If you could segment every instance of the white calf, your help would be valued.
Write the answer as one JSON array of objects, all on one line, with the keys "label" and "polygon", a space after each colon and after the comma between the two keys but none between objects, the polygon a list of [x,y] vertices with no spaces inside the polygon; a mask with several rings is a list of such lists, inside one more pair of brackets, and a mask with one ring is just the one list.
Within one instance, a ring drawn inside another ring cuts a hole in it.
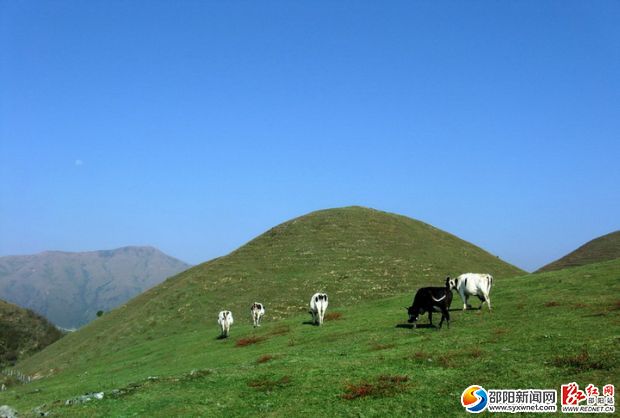
[{"label": "white calf", "polygon": [[328,298],[327,294],[323,293],[317,293],[312,296],[310,303],[310,312],[313,317],[313,322],[318,325],[322,325],[324,318],[325,312],[328,306]]},{"label": "white calf", "polygon": [[456,289],[460,296],[463,302],[463,310],[466,310],[469,305],[467,303],[469,296],[477,296],[481,301],[480,310],[485,301],[487,302],[489,310],[491,310],[491,302],[489,296],[493,282],[493,278],[490,274],[466,273],[459,276],[455,279],[449,279],[450,289]]},{"label": "white calf", "polygon": [[221,311],[218,316],[218,324],[220,325],[221,329],[221,337],[225,337],[224,338],[229,336],[230,327],[233,323],[233,317],[231,312],[229,311]]},{"label": "white calf", "polygon": [[260,303],[256,302],[251,306],[251,314],[253,321],[253,326],[255,327],[260,326],[260,321],[265,312],[264,306]]}]

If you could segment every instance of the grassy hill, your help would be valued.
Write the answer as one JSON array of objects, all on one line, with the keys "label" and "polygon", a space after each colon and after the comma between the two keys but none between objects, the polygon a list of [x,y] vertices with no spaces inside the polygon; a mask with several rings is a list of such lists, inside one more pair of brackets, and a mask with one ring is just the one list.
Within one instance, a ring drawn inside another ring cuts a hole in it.
[{"label": "grassy hill", "polygon": [[620,231],[616,231],[609,234],[602,236],[590,241],[567,255],[555,261],[540,268],[538,272],[558,270],[569,267],[575,267],[605,261],[612,260],[620,258]]},{"label": "grassy hill", "polygon": [[124,247],[111,250],[74,253],[70,252],[50,251],[33,255],[0,257],[0,295],[3,299],[41,314],[56,324],[65,328],[76,328],[94,319],[98,310],[107,311],[125,302],[141,292],[186,269],[190,266],[151,247]]},{"label": "grassy hill", "polygon": [[30,310],[24,309],[13,304],[0,300],[0,369],[8,365],[13,365],[18,359],[22,358],[42,349],[60,338],[63,334],[57,328],[44,318]]},{"label": "grassy hill", "polygon": [[91,358],[107,351],[116,350],[159,338],[171,338],[182,333],[199,332],[215,323],[218,311],[229,308],[241,322],[249,315],[249,305],[255,301],[264,302],[267,310],[266,320],[280,319],[306,312],[310,296],[318,290],[328,291],[333,308],[354,305],[366,300],[375,300],[413,290],[422,285],[442,283],[445,275],[473,271],[490,272],[500,279],[522,273],[519,269],[502,261],[477,247],[427,224],[401,216],[359,207],[350,207],[315,212],[284,223],[268,231],[227,256],[210,261],[185,271],[137,297],[127,304],[94,321],[23,366],[28,372],[35,373],[43,370],[62,369],[75,362],[76,356]]},{"label": "grassy hill", "polygon": [[[618,331],[620,316],[619,260],[565,270],[497,280],[493,290],[494,312],[453,310],[451,329],[405,328],[405,307],[411,300],[411,292],[346,307],[330,306],[331,319],[322,327],[306,325],[307,315],[296,315],[280,321],[267,321],[262,328],[252,329],[249,319],[239,318],[228,340],[217,340],[217,326],[212,320],[174,335],[157,335],[130,346],[99,350],[96,357],[77,355],[74,362],[50,377],[0,394],[0,404],[9,404],[23,413],[45,403],[44,409],[60,416],[236,416],[261,415],[277,417],[299,416],[320,411],[323,416],[465,416],[460,401],[461,392],[472,383],[490,389],[526,388],[559,389],[561,384],[576,381],[579,385],[617,383],[620,354]],[[80,405],[63,405],[66,399],[91,391],[105,391],[105,399]],[[20,364],[24,369],[35,370],[44,356]],[[584,280],[590,285],[583,293]]]}]

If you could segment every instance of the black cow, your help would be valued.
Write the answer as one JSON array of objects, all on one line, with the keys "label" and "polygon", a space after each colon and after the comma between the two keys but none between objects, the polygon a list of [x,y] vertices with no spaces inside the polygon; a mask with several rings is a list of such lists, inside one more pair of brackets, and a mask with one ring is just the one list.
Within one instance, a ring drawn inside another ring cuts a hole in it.
[{"label": "black cow", "polygon": [[448,310],[452,301],[452,292],[449,285],[449,279],[446,279],[446,283],[445,287],[429,287],[421,288],[417,291],[411,307],[405,308],[408,312],[409,318],[408,323],[414,323],[414,329],[420,315],[428,312],[430,325],[433,326],[432,321],[432,312],[437,311],[442,313],[442,317],[439,325],[440,329],[445,318],[449,329],[450,314]]}]

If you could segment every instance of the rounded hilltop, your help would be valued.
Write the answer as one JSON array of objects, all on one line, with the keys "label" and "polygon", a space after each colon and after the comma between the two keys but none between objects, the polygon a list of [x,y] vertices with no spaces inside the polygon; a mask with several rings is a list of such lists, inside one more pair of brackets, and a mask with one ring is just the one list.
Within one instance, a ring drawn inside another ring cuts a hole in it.
[{"label": "rounded hilltop", "polygon": [[217,318],[218,311],[248,312],[251,303],[257,300],[268,306],[269,321],[307,312],[307,298],[319,290],[328,293],[334,308],[411,292],[419,287],[443,283],[445,276],[471,271],[491,272],[497,279],[523,274],[522,270],[505,262],[474,245],[425,223],[407,217],[372,209],[355,206],[316,211],[275,226],[228,255],[198,265],[170,278],[86,326],[46,351],[50,358],[57,356],[69,362],[75,347],[82,342],[87,345],[96,341],[97,349],[104,350],[143,342],[149,339],[201,329],[209,318]]}]

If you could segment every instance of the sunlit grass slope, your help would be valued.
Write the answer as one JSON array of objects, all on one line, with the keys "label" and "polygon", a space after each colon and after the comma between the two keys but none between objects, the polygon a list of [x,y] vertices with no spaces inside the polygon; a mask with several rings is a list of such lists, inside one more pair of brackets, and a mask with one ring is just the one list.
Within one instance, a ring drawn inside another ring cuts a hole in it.
[{"label": "sunlit grass slope", "polygon": [[557,270],[563,269],[569,267],[575,267],[620,258],[620,231],[616,231],[590,241],[580,247],[574,251],[559,259],[549,264],[544,266],[538,270],[539,272]]},{"label": "sunlit grass slope", "polygon": [[[305,324],[307,315],[297,315],[278,321],[267,320],[262,328],[252,329],[249,318],[239,314],[230,339],[217,340],[217,325],[209,321],[200,326],[184,327],[175,335],[156,333],[132,345],[95,349],[97,356],[77,356],[54,376],[1,394],[0,400],[24,412],[45,403],[47,409],[61,416],[244,416],[264,415],[274,417],[323,416],[465,416],[459,401],[462,390],[472,383],[488,388],[559,388],[562,383],[575,381],[581,384],[617,384],[620,340],[620,260],[576,268],[498,280],[492,292],[494,311],[453,311],[451,329],[409,328],[399,327],[406,319],[404,307],[410,303],[413,290],[392,297],[346,306],[329,306],[333,319],[320,328]],[[64,406],[61,401],[89,391],[106,391],[106,398],[82,405]]]},{"label": "sunlit grass slope", "polygon": [[133,347],[164,337],[173,338],[177,335],[190,332],[201,332],[215,322],[218,310],[229,309],[238,317],[243,318],[254,301],[260,301],[267,306],[266,320],[280,319],[306,312],[310,296],[319,289],[328,292],[334,308],[354,305],[367,300],[376,300],[409,291],[421,285],[442,284],[445,275],[473,271],[489,272],[501,280],[524,272],[473,245],[424,223],[405,217],[360,207],[348,207],[315,212],[287,222],[275,227],[228,255],[189,269],[134,299],[126,305],[98,319],[20,366],[27,372],[49,374],[50,369],[63,370],[76,362],[97,357],[102,353]]}]

